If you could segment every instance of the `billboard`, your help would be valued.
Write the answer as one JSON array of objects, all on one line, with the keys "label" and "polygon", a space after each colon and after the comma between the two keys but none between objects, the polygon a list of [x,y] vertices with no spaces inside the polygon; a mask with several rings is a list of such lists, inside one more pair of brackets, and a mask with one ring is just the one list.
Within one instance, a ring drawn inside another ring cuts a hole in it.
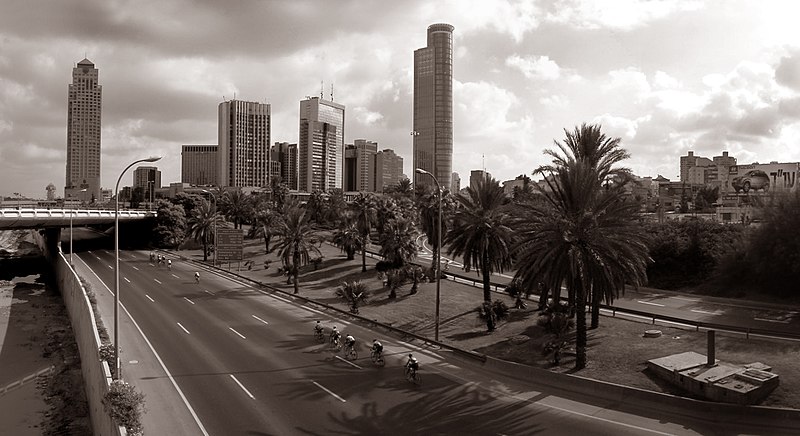
[{"label": "billboard", "polygon": [[726,187],[726,193],[741,193],[750,194],[771,192],[787,192],[795,187],[796,183],[800,182],[800,176],[798,173],[800,169],[800,163],[775,163],[765,164],[735,165],[730,167]]},{"label": "billboard", "polygon": [[216,247],[217,253],[217,261],[222,262],[242,261],[243,236],[242,229],[219,228],[221,229],[217,229],[217,243]]}]

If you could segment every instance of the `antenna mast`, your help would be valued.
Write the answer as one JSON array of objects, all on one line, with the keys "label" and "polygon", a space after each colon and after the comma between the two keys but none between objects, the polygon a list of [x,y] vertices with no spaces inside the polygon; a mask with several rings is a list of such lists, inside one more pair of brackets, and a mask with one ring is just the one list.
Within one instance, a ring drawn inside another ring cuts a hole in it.
[{"label": "antenna mast", "polygon": [[331,102],[335,101],[334,100],[334,86],[332,82],[331,86],[331,90],[330,92]]},{"label": "antenna mast", "polygon": [[324,99],[324,83],[321,79],[320,86],[320,99]]}]

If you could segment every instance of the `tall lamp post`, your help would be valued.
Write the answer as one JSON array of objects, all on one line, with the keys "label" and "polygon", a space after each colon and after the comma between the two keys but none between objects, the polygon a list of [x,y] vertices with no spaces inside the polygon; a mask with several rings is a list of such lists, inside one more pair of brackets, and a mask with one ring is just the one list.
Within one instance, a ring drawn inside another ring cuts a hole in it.
[{"label": "tall lamp post", "polygon": [[[70,255],[69,259],[70,265],[73,265],[73,223],[74,205],[70,209]],[[83,189],[79,192],[86,192],[87,189]]]},{"label": "tall lamp post", "polygon": [[121,179],[127,170],[138,163],[159,161],[162,157],[159,156],[155,157],[151,157],[134,161],[125,168],[119,176],[115,186],[114,194],[115,202],[115,235],[114,239],[115,249],[115,290],[114,294],[115,298],[114,311],[114,355],[115,365],[114,380],[119,380],[121,375],[121,369],[119,355],[119,314],[120,298],[119,275],[119,209],[118,190]]},{"label": "tall lamp post", "polygon": [[214,208],[214,214],[213,218],[214,220],[213,224],[214,242],[214,247],[213,266],[216,267],[217,261],[217,225],[216,207],[217,203],[216,196],[213,192],[209,190],[203,189],[202,192],[210,194],[212,196]]},{"label": "tall lamp post", "polygon": [[436,185],[438,193],[438,213],[437,234],[438,244],[437,242],[436,271],[436,294],[435,317],[435,334],[434,338],[437,342],[439,339],[440,310],[440,292],[441,270],[442,229],[442,191],[439,183],[436,177],[430,172],[416,167],[416,173],[429,175],[434,181]]}]

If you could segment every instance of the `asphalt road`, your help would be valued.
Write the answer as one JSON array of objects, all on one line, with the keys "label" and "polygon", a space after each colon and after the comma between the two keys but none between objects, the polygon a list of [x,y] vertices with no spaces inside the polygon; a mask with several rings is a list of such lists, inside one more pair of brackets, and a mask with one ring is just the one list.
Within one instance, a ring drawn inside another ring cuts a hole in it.
[{"label": "asphalt road", "polygon": [[[417,347],[392,337],[386,337],[276,294],[272,294],[203,271],[200,285],[193,281],[194,266],[174,261],[172,270],[150,264],[147,252],[121,252],[120,269],[121,302],[162,359],[166,371],[155,371],[143,380],[161,380],[169,386],[169,373],[186,398],[185,406],[197,415],[194,429],[185,434],[234,435],[275,435],[478,434],[497,435],[562,434],[710,434],[725,428],[707,423],[667,417],[662,411],[618,411],[614,405],[599,405],[561,397],[531,384],[501,376],[438,350]],[[365,343],[376,336],[386,345],[387,365],[383,368],[372,367],[365,344],[359,347],[359,360],[348,362],[312,338],[312,325],[318,318],[329,328],[334,325]],[[113,250],[96,250],[76,255],[113,290]],[[422,361],[421,386],[412,385],[402,377],[402,365],[409,351]],[[152,362],[133,361],[128,350],[122,350],[123,373]],[[178,409],[178,405],[147,404],[148,409],[167,407]]]}]

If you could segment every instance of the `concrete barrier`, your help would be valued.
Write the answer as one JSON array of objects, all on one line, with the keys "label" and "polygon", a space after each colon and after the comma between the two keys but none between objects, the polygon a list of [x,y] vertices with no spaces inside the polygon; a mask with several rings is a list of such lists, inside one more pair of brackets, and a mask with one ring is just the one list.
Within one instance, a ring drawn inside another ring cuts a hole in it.
[{"label": "concrete barrier", "polygon": [[125,436],[127,432],[115,423],[110,416],[104,409],[102,399],[109,390],[112,379],[108,364],[101,360],[99,350],[102,345],[97,331],[94,314],[85,289],[82,285],[77,275],[58,247],[53,245],[52,241],[47,241],[54,235],[43,235],[37,231],[33,231],[34,238],[45,256],[54,268],[57,284],[68,312],[72,328],[79,351],[85,392],[87,397],[93,431],[95,435]]}]

